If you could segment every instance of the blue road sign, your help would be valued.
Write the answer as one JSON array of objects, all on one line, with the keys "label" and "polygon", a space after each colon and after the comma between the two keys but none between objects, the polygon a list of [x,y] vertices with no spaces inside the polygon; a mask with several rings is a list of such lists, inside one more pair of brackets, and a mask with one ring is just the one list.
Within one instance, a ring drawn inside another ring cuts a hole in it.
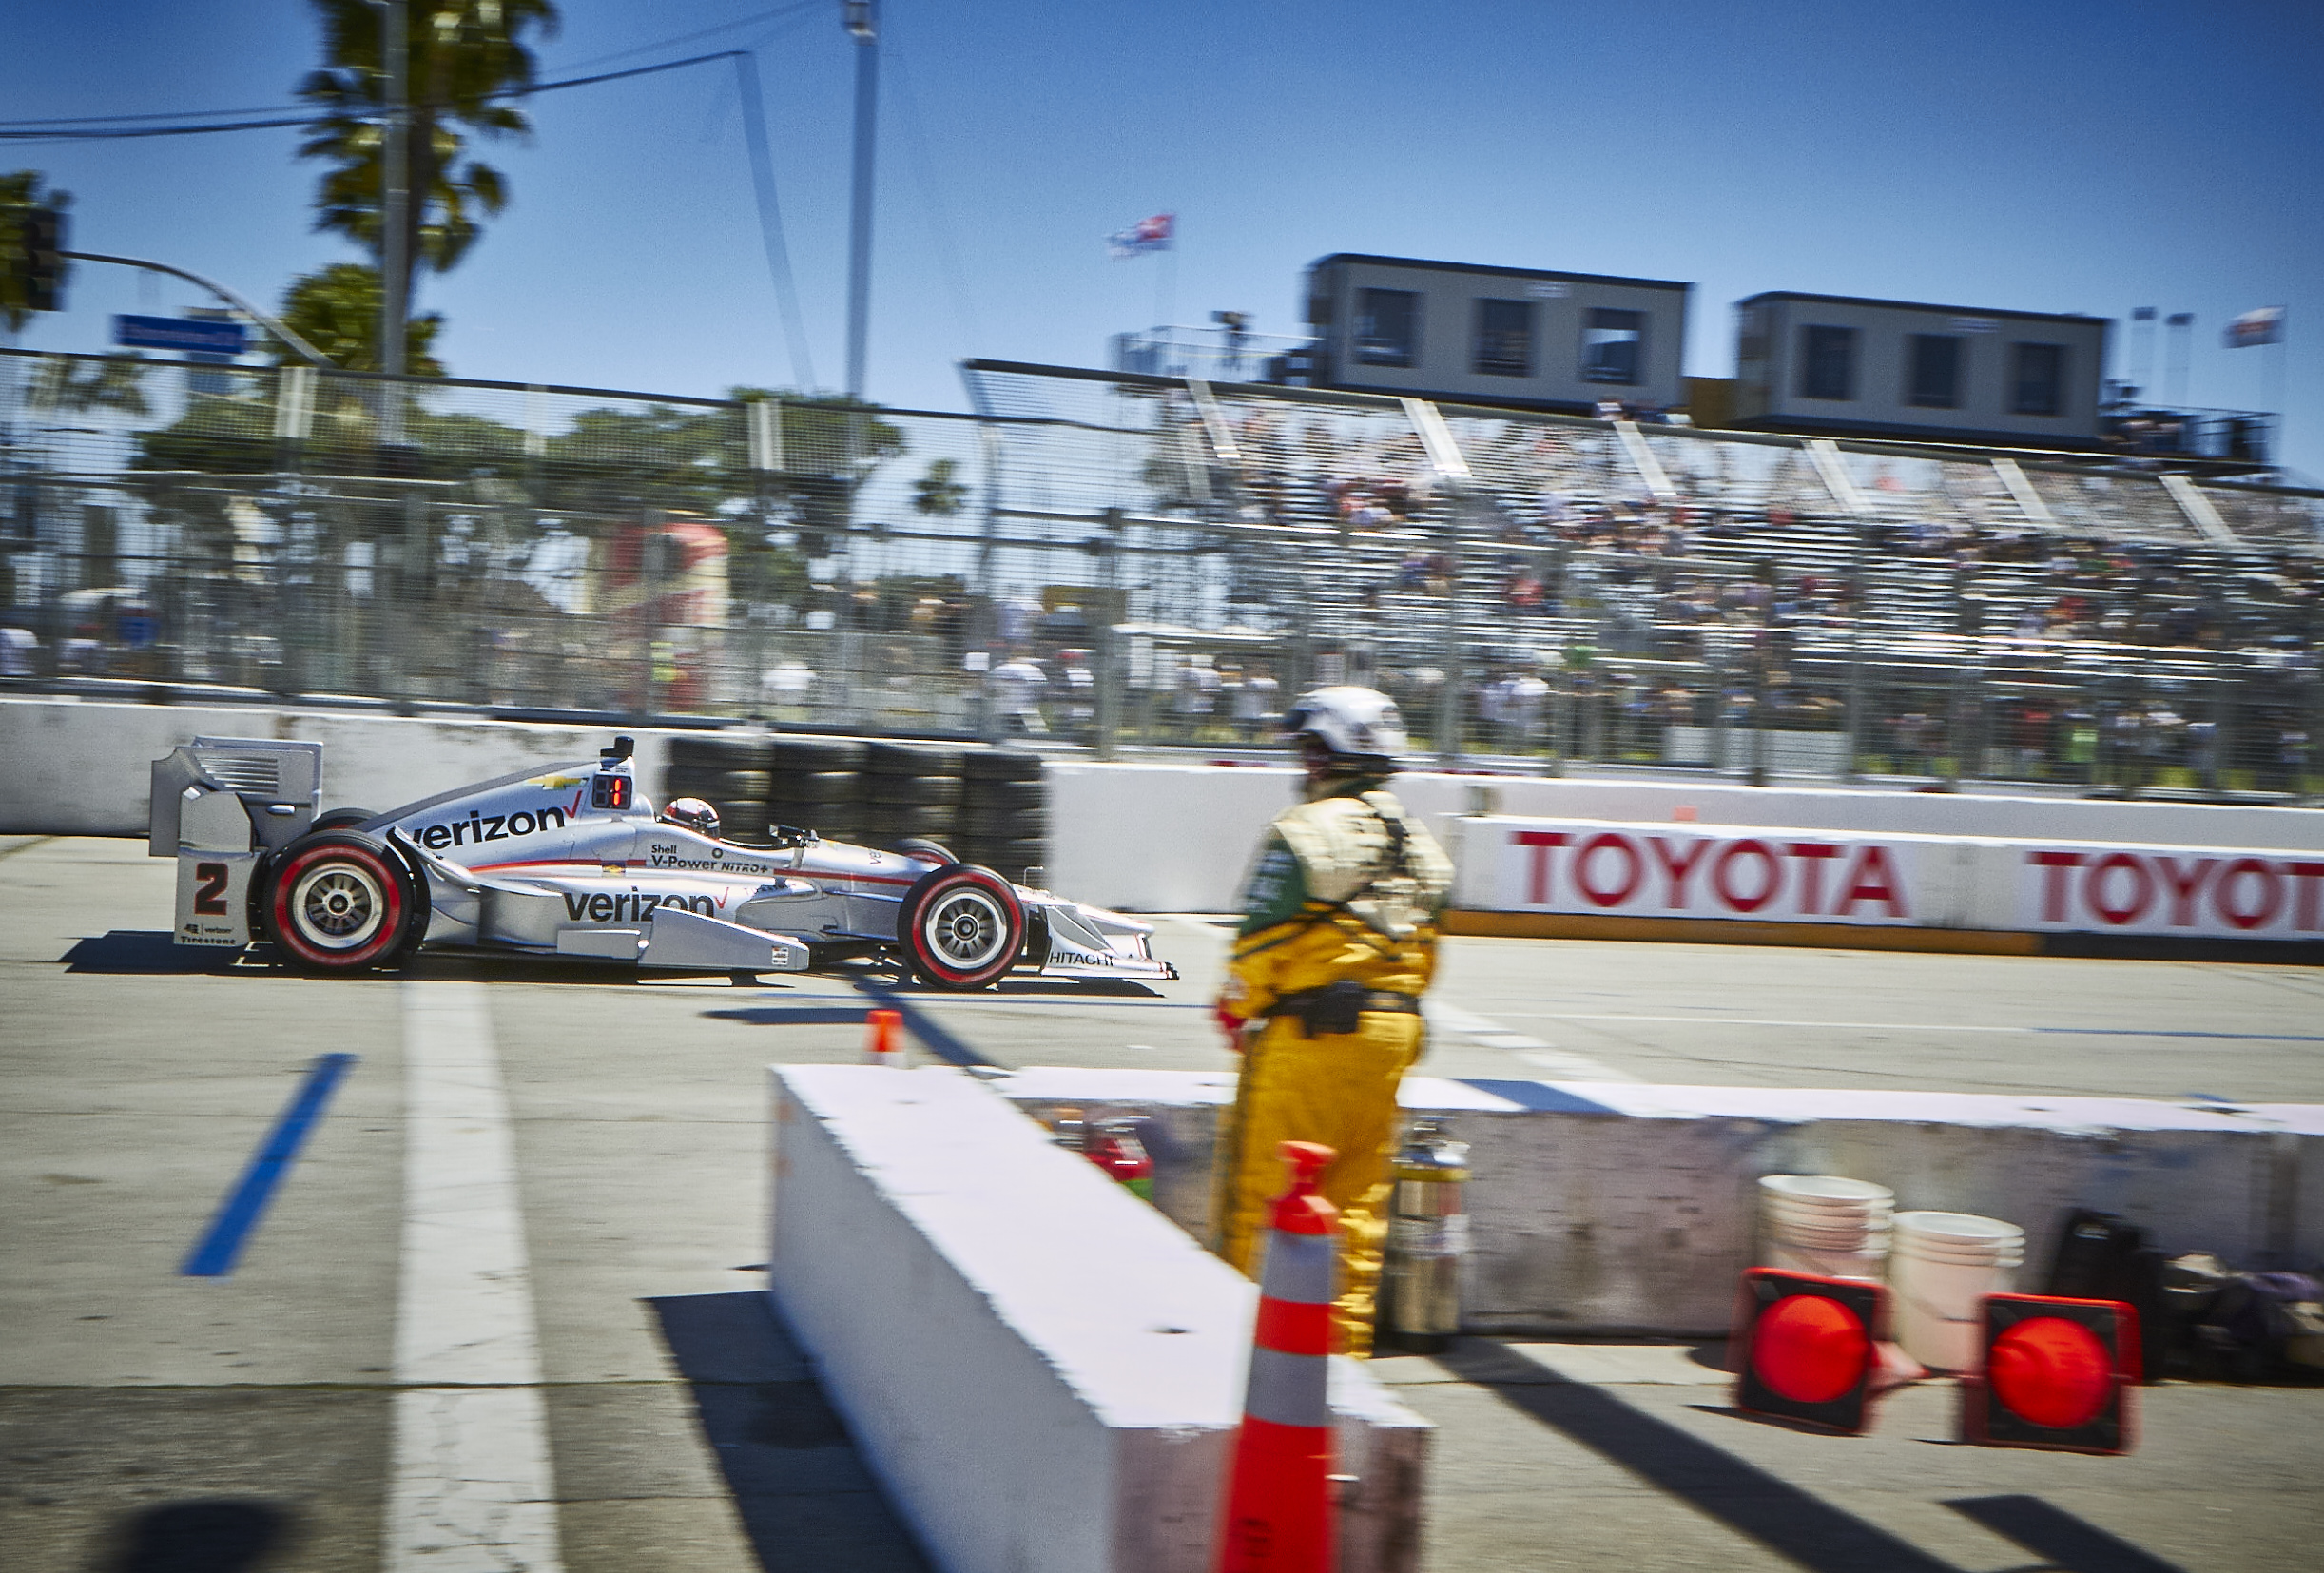
[{"label": "blue road sign", "polygon": [[130,315],[115,315],[113,340],[119,346],[240,355],[245,350],[246,335],[243,325],[238,321]]}]

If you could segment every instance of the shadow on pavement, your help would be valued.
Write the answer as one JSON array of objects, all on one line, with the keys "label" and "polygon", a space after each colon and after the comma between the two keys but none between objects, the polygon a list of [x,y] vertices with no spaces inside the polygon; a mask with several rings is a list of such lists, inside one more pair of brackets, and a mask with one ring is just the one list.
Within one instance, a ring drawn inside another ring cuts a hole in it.
[{"label": "shadow on pavement", "polygon": [[2179,1565],[2163,1560],[2040,1499],[2021,1494],[1947,1501],[1944,1505],[2035,1554],[2061,1573],[2184,1573]]},{"label": "shadow on pavement", "polygon": [[706,1011],[701,1014],[707,1019],[734,1021],[757,1025],[862,1025],[872,1006],[865,1004],[851,1006],[813,1005],[802,1004],[763,1006]]},{"label": "shadow on pavement", "polygon": [[234,972],[273,973],[281,970],[242,951],[229,948],[176,945],[170,931],[112,930],[102,936],[80,939],[59,961],[68,972],[112,975],[177,975]]},{"label": "shadow on pavement", "polygon": [[288,1541],[294,1520],[285,1510],[262,1501],[231,1498],[173,1503],[145,1509],[127,1520],[120,1534],[120,1545],[111,1557],[97,1564],[107,1573],[239,1573],[259,1567]]},{"label": "shadow on pavement", "polygon": [[1487,1388],[1501,1401],[1802,1566],[1822,1573],[1959,1573],[1951,1564],[1769,1472],[1635,1408],[1599,1388],[1578,1384],[1539,1385],[1539,1366],[1495,1344],[1465,1338],[1435,1360],[1460,1378]]},{"label": "shadow on pavement", "polygon": [[677,1366],[691,1388],[695,1408],[760,1563],[767,1573],[932,1573],[816,1382],[804,1352],[780,1324],[762,1292],[742,1292],[649,1299]]}]

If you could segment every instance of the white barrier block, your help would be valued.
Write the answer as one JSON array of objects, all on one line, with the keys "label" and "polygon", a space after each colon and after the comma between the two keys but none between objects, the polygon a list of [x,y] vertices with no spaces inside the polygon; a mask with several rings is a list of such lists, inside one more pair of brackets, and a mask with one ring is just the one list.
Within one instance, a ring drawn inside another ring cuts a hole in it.
[{"label": "white barrier block", "polygon": [[[1238,1424],[1257,1290],[972,1077],[948,1068],[775,1066],[770,1293],[817,1362],[819,1376],[907,1523],[946,1573],[1207,1573],[1230,1436]],[[1430,1428],[1351,1362],[1335,1362],[1333,1396],[1346,1469],[1361,1477],[1342,1518],[1346,1573],[1403,1573],[1417,1554],[1421,1476]]]},{"label": "white barrier block", "polygon": [[[2159,1100],[1912,1092],[1696,1087],[1406,1078],[1404,1106],[1445,1117],[1455,1136],[1471,1143],[1471,1257],[1462,1304],[1473,1330],[1635,1332],[1670,1336],[1714,1334],[1727,1324],[1735,1272],[1753,1259],[1758,1176],[1777,1173],[1840,1174],[1892,1187],[1901,1208],[1964,1212],[2006,1219],[2027,1228],[2027,1284],[2046,1269],[2063,1215],[2077,1206],[2114,1211],[2148,1227],[2167,1252],[2212,1251],[2241,1266],[2306,1265],[2324,1253],[2324,1106],[2175,1104]],[[995,1083],[1004,1096],[1036,1109],[1068,1104],[1153,1117],[1157,1200],[1191,1233],[1207,1229],[1209,1155],[1219,1106],[1231,1096],[1231,1078],[1207,1073],[1037,1068]]]}]

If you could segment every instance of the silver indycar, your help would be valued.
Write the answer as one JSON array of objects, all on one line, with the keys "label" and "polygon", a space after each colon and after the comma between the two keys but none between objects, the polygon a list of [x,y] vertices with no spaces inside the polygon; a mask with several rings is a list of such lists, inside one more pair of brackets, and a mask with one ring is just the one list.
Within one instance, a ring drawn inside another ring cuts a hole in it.
[{"label": "silver indycar", "polygon": [[382,812],[320,809],[321,745],[316,744],[200,737],[154,763],[148,852],[179,860],[174,938],[180,944],[239,948],[267,941],[292,967],[336,975],[397,966],[418,948],[465,948],[652,968],[755,973],[806,971],[859,957],[885,958],[930,987],[985,989],[1015,970],[1048,977],[1167,980],[1177,973],[1151,953],[1152,925],[1019,884],[921,841],[884,850],[823,840],[809,828],[777,827],[768,845],[741,845],[659,817],[636,780],[629,739],[620,738],[595,761],[499,777]]}]

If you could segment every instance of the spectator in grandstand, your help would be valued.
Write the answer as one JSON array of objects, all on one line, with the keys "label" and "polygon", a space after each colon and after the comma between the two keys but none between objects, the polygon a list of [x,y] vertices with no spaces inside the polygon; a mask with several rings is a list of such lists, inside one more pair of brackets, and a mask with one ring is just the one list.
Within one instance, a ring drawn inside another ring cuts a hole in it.
[{"label": "spectator in grandstand", "polygon": [[35,675],[40,641],[20,619],[10,616],[0,628],[0,677],[21,678]]},{"label": "spectator in grandstand", "polygon": [[1270,727],[1276,714],[1280,690],[1278,682],[1264,666],[1255,666],[1241,675],[1231,696],[1230,712],[1236,733],[1247,744],[1255,743],[1262,732]]},{"label": "spectator in grandstand", "polygon": [[1095,679],[1089,663],[1089,651],[1068,648],[1057,652],[1061,679],[1066,689],[1066,730],[1075,737],[1086,736],[1094,729],[1095,722]]},{"label": "spectator in grandstand", "polygon": [[1041,667],[1020,649],[1008,660],[994,667],[987,676],[987,687],[997,725],[1004,734],[1045,736],[1049,731],[1040,703],[1049,679]]}]

